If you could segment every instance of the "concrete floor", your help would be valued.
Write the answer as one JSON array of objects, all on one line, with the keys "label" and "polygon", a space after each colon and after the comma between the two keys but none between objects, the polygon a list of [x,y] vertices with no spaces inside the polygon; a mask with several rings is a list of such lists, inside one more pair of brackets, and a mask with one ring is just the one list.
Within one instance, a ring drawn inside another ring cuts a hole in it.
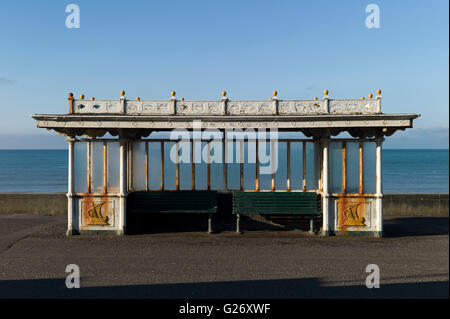
[{"label": "concrete floor", "polygon": [[[296,229],[281,231],[276,228],[251,227],[250,222],[244,223],[250,229],[240,236],[224,228],[217,234],[209,235],[198,229],[177,229],[167,225],[162,231],[121,237],[107,236],[65,236],[65,218],[54,216],[0,216],[0,298],[92,297],[97,298],[339,298],[353,297],[364,298],[449,298],[449,230],[448,217],[390,217],[385,219],[385,237],[380,239],[363,237],[321,237]],[[67,264],[78,264],[81,275],[81,289],[67,289],[65,285]],[[381,289],[367,289],[365,283],[367,274],[365,270],[368,264],[378,264],[381,275]]]}]

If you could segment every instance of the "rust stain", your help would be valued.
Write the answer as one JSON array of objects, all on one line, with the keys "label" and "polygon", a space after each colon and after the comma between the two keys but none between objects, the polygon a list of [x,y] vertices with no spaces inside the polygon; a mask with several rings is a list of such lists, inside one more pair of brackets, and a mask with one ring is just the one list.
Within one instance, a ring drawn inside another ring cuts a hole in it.
[{"label": "rust stain", "polygon": [[319,179],[319,191],[322,192],[323,192],[323,175],[324,171],[323,162],[323,156],[324,152],[323,149],[324,145],[319,141],[318,143],[319,147],[319,166],[320,170]]},{"label": "rust stain", "polygon": [[91,142],[87,142],[87,193],[91,193]]},{"label": "rust stain", "polygon": [[191,149],[191,185],[191,189],[194,190],[195,190],[195,144],[194,140],[192,140]]},{"label": "rust stain", "polygon": [[[182,142],[178,141],[177,141],[175,145],[176,149],[176,190],[179,190],[180,185],[180,157],[179,159],[180,143]],[[208,168],[208,175],[209,173],[209,166]],[[208,178],[209,180],[209,177]]]},{"label": "rust stain", "polygon": [[363,180],[363,144],[361,141],[359,144],[359,193],[363,194],[363,189],[364,185]]},{"label": "rust stain", "polygon": [[302,150],[302,187],[303,191],[306,191],[306,143],[307,142],[303,141]]},{"label": "rust stain", "polygon": [[145,162],[144,166],[145,176],[145,188],[148,192],[149,188],[148,167],[148,144],[149,143],[145,142]]},{"label": "rust stain", "polygon": [[342,144],[342,193],[346,193],[346,172],[346,144],[345,140]]},{"label": "rust stain", "polygon": [[108,165],[107,160],[107,146],[106,142],[103,142],[103,193],[107,193],[107,169]]},{"label": "rust stain", "polygon": [[161,169],[160,174],[160,190],[164,190],[164,142],[161,142],[160,145],[160,156],[161,154],[160,161],[160,165]]},{"label": "rust stain", "polygon": [[291,192],[291,181],[290,183],[291,175],[290,158],[291,148],[291,144],[288,140],[287,145],[287,186],[286,184],[288,193],[290,190]]},{"label": "rust stain", "polygon": [[255,176],[255,191],[259,191],[259,142],[257,139],[255,144],[256,146],[256,154],[255,171],[256,169]]},{"label": "rust stain", "polygon": [[347,197],[342,197],[337,200],[338,220],[338,227],[345,230],[348,227],[366,227],[366,201],[364,197],[362,198],[355,197],[351,198]]},{"label": "rust stain", "polygon": [[[244,149],[244,141],[241,141],[240,144],[240,190],[242,191],[244,188],[244,162],[245,158]],[[237,141],[236,142],[237,144]]]}]

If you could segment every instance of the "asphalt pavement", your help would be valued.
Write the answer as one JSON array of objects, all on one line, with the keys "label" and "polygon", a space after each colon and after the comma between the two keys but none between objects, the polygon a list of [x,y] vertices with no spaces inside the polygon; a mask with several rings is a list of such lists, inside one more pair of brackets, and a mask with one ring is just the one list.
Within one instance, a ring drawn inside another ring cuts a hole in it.
[{"label": "asphalt pavement", "polygon": [[[230,229],[211,234],[197,228],[189,229],[170,228],[173,223],[166,224],[164,229],[155,228],[147,233],[124,236],[65,236],[66,219],[62,217],[17,215],[13,216],[0,216],[0,298],[355,298],[449,298],[449,226],[447,217],[388,217],[384,221],[385,238],[376,238],[348,236],[322,237],[297,229],[281,230],[275,227],[262,227],[248,230],[239,236]],[[81,280],[79,289],[66,287],[66,267],[69,263],[79,266]],[[380,272],[380,288],[368,289],[365,284],[368,274],[365,267],[370,264],[378,265]]]}]

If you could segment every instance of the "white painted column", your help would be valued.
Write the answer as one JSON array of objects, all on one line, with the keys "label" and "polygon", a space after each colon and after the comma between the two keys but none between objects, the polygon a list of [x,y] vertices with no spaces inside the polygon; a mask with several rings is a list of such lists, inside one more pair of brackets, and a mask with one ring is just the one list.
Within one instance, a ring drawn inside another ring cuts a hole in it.
[{"label": "white painted column", "polygon": [[68,191],[67,195],[68,201],[68,226],[66,234],[69,235],[73,235],[74,231],[73,230],[74,208],[74,201],[73,197],[75,196],[74,183],[74,147],[75,139],[71,137],[67,137],[67,141],[69,145],[68,150]]},{"label": "white painted column", "polygon": [[119,223],[119,227],[118,234],[123,235],[125,234],[126,226],[126,206],[127,184],[127,139],[120,139],[120,153],[119,151],[120,160],[119,164],[120,168],[120,182],[119,197],[120,207],[119,216],[120,214]]},{"label": "white painted column", "polygon": [[329,158],[329,151],[328,153],[329,145],[329,139],[327,138],[322,139],[323,143],[323,150],[322,154],[323,158],[322,185],[322,210],[323,220],[322,231],[322,235],[327,236],[330,234],[330,227],[329,223],[330,219],[329,212],[329,170],[328,166]]},{"label": "white painted column", "polygon": [[383,139],[379,137],[376,141],[376,216],[377,214],[376,222],[377,220],[376,226],[376,230],[379,236],[382,236],[383,228],[383,205],[382,200],[383,202],[382,181],[382,145]]}]

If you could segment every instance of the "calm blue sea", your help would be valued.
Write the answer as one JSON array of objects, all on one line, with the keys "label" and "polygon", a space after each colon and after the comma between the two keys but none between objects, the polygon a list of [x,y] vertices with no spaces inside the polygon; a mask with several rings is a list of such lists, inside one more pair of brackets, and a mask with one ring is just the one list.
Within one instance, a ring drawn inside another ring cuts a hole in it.
[{"label": "calm blue sea", "polygon": [[[449,150],[385,150],[383,152],[383,181],[384,193],[449,193]],[[67,150],[0,150],[0,192],[67,192]]]}]

